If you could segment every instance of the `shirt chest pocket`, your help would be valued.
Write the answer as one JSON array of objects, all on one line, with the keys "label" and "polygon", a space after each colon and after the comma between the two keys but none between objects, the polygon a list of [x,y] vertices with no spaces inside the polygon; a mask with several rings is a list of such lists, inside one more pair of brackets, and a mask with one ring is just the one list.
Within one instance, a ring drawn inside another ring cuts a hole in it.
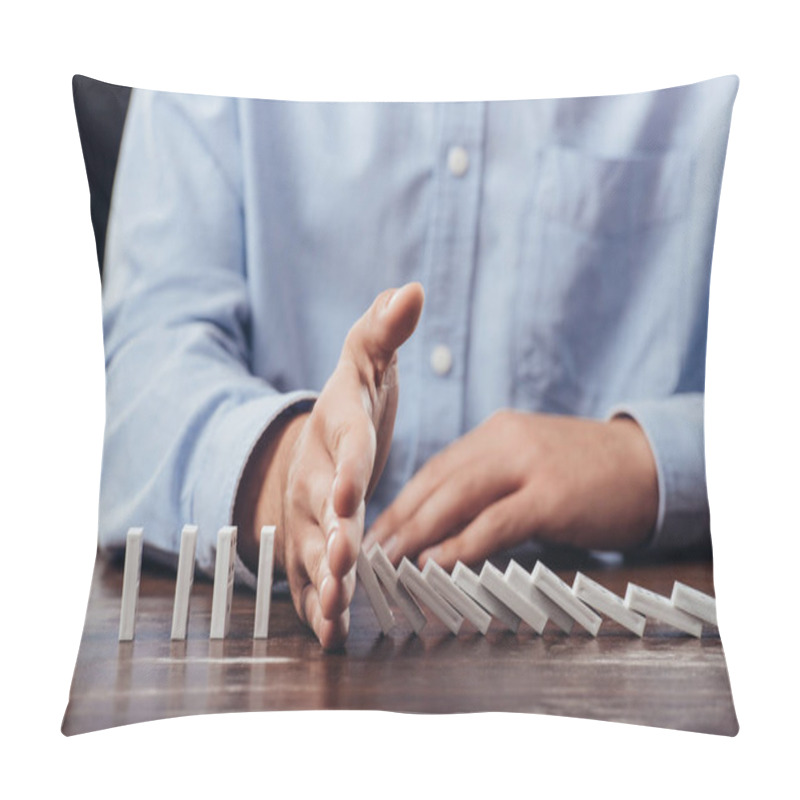
[{"label": "shirt chest pocket", "polygon": [[525,218],[519,264],[517,301],[516,405],[527,409],[597,416],[612,402],[667,394],[677,381],[680,368],[681,288],[686,259],[686,220],[691,211],[691,159],[680,151],[618,159],[599,158],[574,149],[554,147],[543,150]]}]

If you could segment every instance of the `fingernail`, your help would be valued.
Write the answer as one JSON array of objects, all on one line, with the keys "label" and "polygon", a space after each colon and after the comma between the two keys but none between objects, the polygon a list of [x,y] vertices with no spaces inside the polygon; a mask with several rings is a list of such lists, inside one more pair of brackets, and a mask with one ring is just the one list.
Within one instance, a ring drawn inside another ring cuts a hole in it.
[{"label": "fingernail", "polygon": [[429,559],[433,561],[438,564],[441,553],[441,548],[437,546],[424,551],[420,555],[418,561],[423,566]]},{"label": "fingernail", "polygon": [[396,535],[393,535],[384,543],[383,548],[385,555],[391,560],[397,549],[398,544]]},{"label": "fingernail", "polygon": [[390,297],[388,301],[385,306],[385,311],[388,311],[391,307],[399,293],[399,290],[395,290]]},{"label": "fingernail", "polygon": [[357,582],[357,566],[354,564],[350,571],[349,571],[345,577],[344,582],[346,589],[347,605],[349,606],[353,599]]},{"label": "fingernail", "polygon": [[329,563],[331,559],[331,554],[334,543],[338,533],[338,526],[335,526],[330,533],[327,541],[327,545],[326,550]]},{"label": "fingernail", "polygon": [[326,534],[326,538],[329,543],[331,539],[339,530],[338,518],[334,517],[334,518],[330,523]]}]

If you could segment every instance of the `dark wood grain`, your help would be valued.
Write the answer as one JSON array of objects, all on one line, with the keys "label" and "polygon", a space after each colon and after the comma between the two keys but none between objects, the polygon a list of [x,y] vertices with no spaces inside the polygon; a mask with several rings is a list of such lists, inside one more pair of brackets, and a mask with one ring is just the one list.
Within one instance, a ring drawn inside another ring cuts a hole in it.
[{"label": "dark wood grain", "polygon": [[[419,638],[403,625],[384,637],[360,586],[356,591],[347,646],[341,652],[325,653],[296,617],[288,596],[279,594],[272,601],[269,640],[252,640],[254,594],[244,589],[235,592],[229,639],[210,642],[211,583],[196,581],[192,595],[188,639],[184,642],[170,642],[174,576],[151,568],[143,573],[134,642],[117,642],[121,588],[121,568],[98,558],[71,694],[62,729],[68,735],[161,718],[219,712],[309,709],[377,709],[416,713],[442,713],[496,711],[553,714],[735,736],[738,729],[722,645],[716,629],[707,628],[700,640],[649,620],[642,640],[610,621],[604,621],[597,639],[579,629],[567,636],[549,623],[542,637],[523,625],[516,635],[504,631],[495,620],[486,638],[466,624],[457,638],[432,620]],[[629,580],[668,596],[676,579],[709,593],[712,589],[711,563],[701,562],[580,569],[622,596]],[[575,569],[555,569],[570,584]]]}]

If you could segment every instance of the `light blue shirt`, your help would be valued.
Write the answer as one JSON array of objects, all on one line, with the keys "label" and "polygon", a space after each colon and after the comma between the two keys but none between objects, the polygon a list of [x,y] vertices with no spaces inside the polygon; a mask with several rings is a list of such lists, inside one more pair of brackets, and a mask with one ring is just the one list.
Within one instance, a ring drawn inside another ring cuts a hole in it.
[{"label": "light blue shirt", "polygon": [[367,514],[371,521],[429,457],[502,407],[604,419],[623,410],[639,421],[653,449],[658,469],[659,512],[650,546],[663,549],[696,543],[708,536],[709,518],[704,467],[703,402],[710,267],[722,171],[737,78],[727,77],[683,87],[625,96],[553,100],[419,104],[340,104],[239,100],[136,91],[132,95],[116,178],[105,259],[104,322],[107,376],[107,413],[100,509],[100,545],[121,547],[128,526],[142,525],[149,552],[174,560],[184,522],[200,527],[198,567],[212,573],[217,529],[229,523],[241,472],[255,444],[282,409],[313,399],[335,367],[346,332],[381,290],[417,279],[425,288],[426,302],[418,329],[399,354],[400,400],[391,455]]}]

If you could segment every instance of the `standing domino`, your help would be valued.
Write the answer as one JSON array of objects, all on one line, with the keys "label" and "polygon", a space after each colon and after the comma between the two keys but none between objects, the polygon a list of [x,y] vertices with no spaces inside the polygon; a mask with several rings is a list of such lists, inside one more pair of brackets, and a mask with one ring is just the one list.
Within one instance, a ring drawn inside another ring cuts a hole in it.
[{"label": "standing domino", "polygon": [[259,639],[268,637],[269,614],[272,587],[274,552],[275,526],[263,526],[260,535],[258,570],[255,609],[255,617],[253,638]]},{"label": "standing domino", "polygon": [[537,587],[533,583],[532,576],[512,559],[507,568],[505,578],[510,585],[530,600],[532,604],[540,608],[547,616],[552,621],[567,634],[571,632],[574,625],[574,619]]},{"label": "standing domino", "polygon": [[675,607],[669,599],[629,582],[624,600],[626,607],[652,618],[659,620],[699,638],[702,633],[702,621]]},{"label": "standing domino", "polygon": [[640,614],[626,607],[623,599],[581,573],[577,571],[573,584],[572,590],[575,596],[597,611],[603,614],[634,633],[639,637],[643,636],[646,622],[646,618]]},{"label": "standing domino", "polygon": [[717,626],[716,603],[715,598],[677,581],[674,584],[671,599],[672,604],[678,609],[686,612],[713,626]]},{"label": "standing domino", "polygon": [[419,635],[427,623],[427,619],[413,598],[400,581],[392,564],[380,545],[376,544],[369,553],[369,561],[382,585],[388,594],[395,602],[412,627],[415,633]]},{"label": "standing domino", "polygon": [[440,619],[453,634],[457,635],[463,623],[463,617],[438,594],[429,585],[418,569],[405,556],[399,565],[398,572],[399,578],[412,595],[430,610],[434,615]]},{"label": "standing domino", "polygon": [[453,579],[458,586],[489,613],[496,618],[513,633],[517,632],[521,618],[480,584],[480,578],[460,561],[456,564],[452,575]]},{"label": "standing domino", "polygon": [[456,585],[450,575],[440,566],[431,559],[428,559],[422,573],[423,577],[427,580],[432,589],[437,592],[457,611],[468,620],[485,636],[491,623],[491,616],[468,595]]},{"label": "standing domino", "polygon": [[194,578],[196,545],[198,530],[196,525],[186,525],[182,528],[173,610],[171,640],[185,640],[187,635],[189,614],[190,596]]},{"label": "standing domino", "polygon": [[357,575],[363,586],[380,625],[382,632],[388,636],[395,624],[394,615],[379,585],[377,577],[363,548],[360,548],[357,559]]},{"label": "standing domino", "polygon": [[593,636],[596,636],[603,619],[593,611],[574,595],[569,586],[539,560],[534,569],[532,575],[533,583],[554,602],[562,608]]},{"label": "standing domino", "polygon": [[140,584],[143,534],[143,528],[130,528],[127,532],[119,630],[119,641],[133,641],[134,635],[136,612]]},{"label": "standing domino", "polygon": [[227,636],[229,629],[234,581],[234,573],[237,533],[237,528],[233,526],[226,526],[218,531],[217,548],[213,589],[210,639],[223,639]]}]

